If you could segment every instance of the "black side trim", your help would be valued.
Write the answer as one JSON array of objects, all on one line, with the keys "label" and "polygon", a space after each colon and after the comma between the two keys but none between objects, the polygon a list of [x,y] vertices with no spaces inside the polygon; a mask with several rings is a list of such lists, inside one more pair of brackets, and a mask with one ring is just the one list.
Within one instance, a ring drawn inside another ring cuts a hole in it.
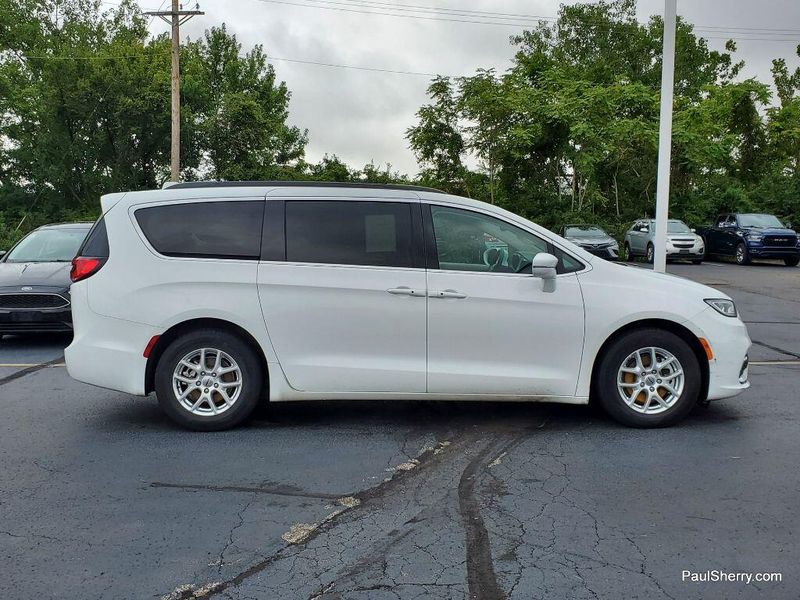
[{"label": "black side trim", "polygon": [[430,204],[426,203],[421,203],[423,220],[424,240],[426,263],[426,269],[437,270],[440,268],[431,212]]},{"label": "black side trim", "polygon": [[412,255],[413,267],[422,269],[426,268],[426,258],[425,241],[422,211],[422,203],[411,203],[412,232]]},{"label": "black side trim", "polygon": [[267,200],[262,229],[261,260],[268,261],[286,261],[285,221],[285,200]]}]

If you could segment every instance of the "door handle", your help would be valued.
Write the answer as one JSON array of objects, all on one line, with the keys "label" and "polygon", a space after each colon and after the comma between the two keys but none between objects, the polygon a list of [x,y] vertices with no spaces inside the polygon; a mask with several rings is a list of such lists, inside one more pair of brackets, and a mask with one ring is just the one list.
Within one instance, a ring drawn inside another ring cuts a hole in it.
[{"label": "door handle", "polygon": [[446,289],[448,290],[437,291],[433,291],[429,292],[428,296],[432,298],[453,299],[463,299],[467,297],[467,295],[452,289]]},{"label": "door handle", "polygon": [[420,290],[416,290],[405,286],[402,286],[397,288],[393,288],[386,290],[389,294],[403,296],[424,297],[425,293]]}]

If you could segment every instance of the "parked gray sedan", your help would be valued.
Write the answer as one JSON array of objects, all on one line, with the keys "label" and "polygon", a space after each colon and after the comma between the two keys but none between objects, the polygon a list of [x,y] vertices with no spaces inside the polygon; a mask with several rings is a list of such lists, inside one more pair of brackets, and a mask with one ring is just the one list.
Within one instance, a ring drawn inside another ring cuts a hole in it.
[{"label": "parked gray sedan", "polygon": [[[668,260],[690,260],[695,264],[702,264],[705,254],[704,240],[683,222],[676,219],[669,219],[667,230],[667,244],[666,251]],[[642,255],[650,264],[654,260],[655,221],[651,219],[643,219],[635,222],[625,235],[624,246],[625,259],[630,261]]]},{"label": "parked gray sedan", "polygon": [[587,251],[595,255],[608,260],[619,260],[619,247],[618,242],[601,228],[595,225],[585,224],[571,224],[563,227],[560,235]]}]

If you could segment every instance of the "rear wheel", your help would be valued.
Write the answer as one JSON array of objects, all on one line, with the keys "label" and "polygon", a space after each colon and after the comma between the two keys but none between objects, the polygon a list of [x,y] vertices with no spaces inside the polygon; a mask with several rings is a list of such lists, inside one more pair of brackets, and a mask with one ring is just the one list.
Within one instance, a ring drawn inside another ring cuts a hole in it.
[{"label": "rear wheel", "polygon": [[750,263],[750,257],[748,249],[744,243],[739,243],[736,248],[735,253],[735,257],[736,263],[741,265],[745,265]]},{"label": "rear wheel", "polygon": [[673,425],[686,417],[698,401],[701,387],[701,374],[697,358],[689,345],[680,337],[668,331],[657,329],[641,329],[626,333],[612,343],[601,357],[596,369],[595,389],[601,404],[610,417],[625,425],[635,427],[661,427]]},{"label": "rear wheel", "polygon": [[223,329],[204,329],[185,334],[172,342],[160,357],[155,373],[155,389],[160,406],[171,419],[185,428],[202,431],[216,431],[234,427],[248,418],[262,398],[264,375],[259,358],[250,346],[239,337]]},{"label": "rear wheel", "polygon": [[784,259],[785,265],[788,266],[792,267],[797,266],[800,262],[800,257],[790,257]]}]

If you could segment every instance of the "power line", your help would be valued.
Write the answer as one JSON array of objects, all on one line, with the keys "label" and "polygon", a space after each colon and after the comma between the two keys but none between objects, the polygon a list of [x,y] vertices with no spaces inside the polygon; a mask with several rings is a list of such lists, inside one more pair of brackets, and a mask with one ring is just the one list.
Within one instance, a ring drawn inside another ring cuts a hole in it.
[{"label": "power line", "polygon": [[[324,10],[430,21],[439,21],[524,28],[531,27],[534,21],[557,21],[557,17],[508,13],[493,13],[486,11],[473,11],[465,9],[444,9],[414,5],[399,5],[371,0],[258,0],[260,2]],[[696,31],[708,30],[712,33],[721,33],[730,32],[733,36],[716,36],[708,35],[698,36],[708,39],[737,39],[744,41],[800,42],[800,30],[759,28],[727,28],[720,26],[712,26],[692,25]],[[750,37],[754,35],[768,35],[771,33],[778,37]]]},{"label": "power line", "polygon": [[419,72],[372,67],[339,64],[315,61],[266,56],[268,61],[278,61],[318,66],[357,70],[386,73],[395,74],[434,77],[439,76],[434,73]]}]

